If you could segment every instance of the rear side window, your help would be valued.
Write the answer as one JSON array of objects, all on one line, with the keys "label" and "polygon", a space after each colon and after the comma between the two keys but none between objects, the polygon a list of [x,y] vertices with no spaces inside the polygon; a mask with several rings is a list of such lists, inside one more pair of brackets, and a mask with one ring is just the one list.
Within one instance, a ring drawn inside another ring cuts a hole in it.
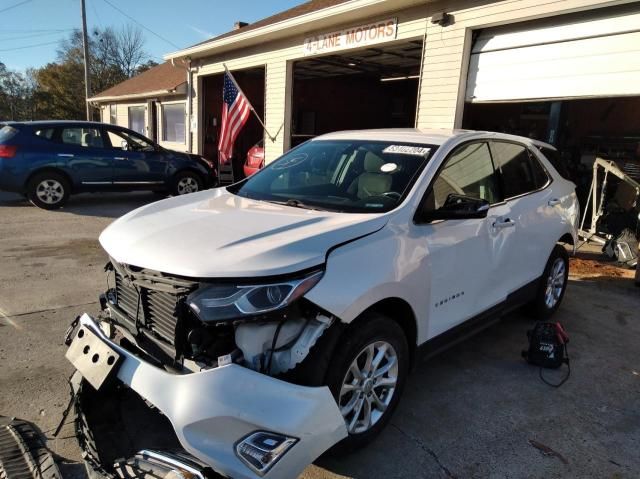
[{"label": "rear side window", "polygon": [[555,169],[563,178],[567,180],[571,180],[571,176],[568,169],[565,164],[562,160],[558,151],[553,149],[541,146],[539,149],[540,151],[547,159]]},{"label": "rear side window", "polygon": [[103,148],[103,142],[101,134],[99,130],[94,128],[63,128],[61,131],[60,141],[65,144],[86,147]]},{"label": "rear side window", "polygon": [[547,172],[540,162],[535,156],[534,154],[527,150],[530,158],[530,162],[531,166],[536,189],[540,189],[547,185],[549,181],[549,177]]},{"label": "rear side window", "polygon": [[39,137],[48,140],[52,140],[54,133],[54,128],[39,128],[34,131],[34,134]]},{"label": "rear side window", "polygon": [[1,128],[0,129],[0,143],[3,142],[7,141],[12,138],[18,133],[17,129],[7,125],[6,125]]},{"label": "rear side window", "polygon": [[500,170],[502,179],[504,199],[507,199],[534,191],[538,189],[531,165],[528,151],[524,146],[512,143],[500,142],[492,142],[492,151],[496,166]]}]

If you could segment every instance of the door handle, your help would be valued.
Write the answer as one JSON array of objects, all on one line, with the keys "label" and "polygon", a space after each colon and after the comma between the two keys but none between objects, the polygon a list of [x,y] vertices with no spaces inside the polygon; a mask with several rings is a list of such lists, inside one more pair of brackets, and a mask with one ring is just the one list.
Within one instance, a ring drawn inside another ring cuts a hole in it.
[{"label": "door handle", "polygon": [[502,220],[494,222],[492,226],[497,229],[507,228],[510,227],[514,227],[516,223],[512,220],[509,218],[507,218]]},{"label": "door handle", "polygon": [[561,200],[557,198],[553,198],[548,201],[548,205],[553,207],[554,206],[559,205],[561,202]]},{"label": "door handle", "polygon": [[59,157],[63,157],[70,158],[74,157],[74,154],[60,153],[56,155]]},{"label": "door handle", "polygon": [[128,158],[124,157],[114,157],[114,160],[125,160]]}]

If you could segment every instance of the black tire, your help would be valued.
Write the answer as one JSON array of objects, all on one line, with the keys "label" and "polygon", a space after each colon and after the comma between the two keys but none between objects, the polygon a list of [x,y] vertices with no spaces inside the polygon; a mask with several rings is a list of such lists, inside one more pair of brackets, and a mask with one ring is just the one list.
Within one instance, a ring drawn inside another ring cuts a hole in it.
[{"label": "black tire", "polygon": [[178,196],[203,190],[204,182],[202,178],[198,173],[191,171],[183,171],[178,173],[174,176],[172,188],[172,193],[174,196]]},{"label": "black tire", "polygon": [[[556,312],[560,305],[564,296],[568,282],[569,260],[568,254],[565,248],[561,245],[556,245],[552,251],[547,263],[539,284],[535,299],[526,306],[528,312],[534,319],[544,321],[549,319]],[[547,301],[550,287],[555,265],[559,260],[564,264],[562,289],[554,295],[555,301],[551,304]]]},{"label": "black tire", "polygon": [[[398,323],[378,313],[365,313],[365,316],[359,319],[357,325],[353,325],[346,331],[336,347],[324,381],[331,391],[337,403],[339,408],[347,407],[355,397],[356,392],[346,393],[341,400],[340,393],[343,383],[349,375],[355,382],[355,378],[349,371],[350,366],[357,358],[366,359],[366,347],[381,342],[391,345],[396,355],[397,361],[397,371],[395,388],[390,396],[386,396],[382,388],[373,386],[373,393],[367,393],[367,387],[358,393],[365,401],[372,394],[376,394],[385,401],[389,398],[386,408],[368,429],[358,432],[349,432],[348,436],[331,449],[331,453],[340,455],[362,447],[374,439],[388,423],[394,411],[397,406],[405,384],[409,368],[409,350],[406,337]],[[349,424],[355,414],[355,406],[353,414],[349,413],[345,418],[345,422],[349,431]],[[368,406],[363,405],[363,416]],[[381,368],[389,363],[381,362]],[[386,357],[381,361],[388,361]]]},{"label": "black tire", "polygon": [[67,202],[70,195],[71,185],[65,176],[59,173],[51,171],[39,173],[30,179],[27,188],[27,197],[31,203],[40,208],[48,210],[53,210],[63,207]]}]

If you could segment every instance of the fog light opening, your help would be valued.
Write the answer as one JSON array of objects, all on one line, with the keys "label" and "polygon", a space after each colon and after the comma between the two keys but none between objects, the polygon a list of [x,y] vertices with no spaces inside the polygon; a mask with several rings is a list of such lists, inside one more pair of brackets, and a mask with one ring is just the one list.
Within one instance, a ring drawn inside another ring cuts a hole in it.
[{"label": "fog light opening", "polygon": [[271,432],[259,431],[251,434],[240,441],[236,446],[236,455],[255,472],[263,476],[298,440],[294,438]]}]

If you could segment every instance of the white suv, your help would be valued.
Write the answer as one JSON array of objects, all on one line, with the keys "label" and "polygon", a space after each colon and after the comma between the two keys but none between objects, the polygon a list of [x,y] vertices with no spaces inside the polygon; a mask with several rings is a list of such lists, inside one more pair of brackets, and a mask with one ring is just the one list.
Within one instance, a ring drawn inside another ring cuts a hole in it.
[{"label": "white suv", "polygon": [[543,153],[553,147],[533,140],[496,133],[462,131],[374,130],[333,133],[316,138],[294,149],[253,176],[230,187],[160,201],[134,211],[117,220],[103,232],[99,240],[110,257],[110,288],[101,300],[107,314],[98,321],[84,314],[75,329],[68,355],[81,374],[98,389],[112,375],[159,409],[171,422],[180,444],[189,454],[220,473],[235,478],[294,477],[327,448],[349,449],[366,443],[385,426],[397,404],[417,354],[435,352],[460,335],[480,328],[510,309],[527,303],[537,319],[546,319],[558,309],[567,284],[568,258],[562,243],[575,244],[579,210],[573,184],[561,177]]}]

